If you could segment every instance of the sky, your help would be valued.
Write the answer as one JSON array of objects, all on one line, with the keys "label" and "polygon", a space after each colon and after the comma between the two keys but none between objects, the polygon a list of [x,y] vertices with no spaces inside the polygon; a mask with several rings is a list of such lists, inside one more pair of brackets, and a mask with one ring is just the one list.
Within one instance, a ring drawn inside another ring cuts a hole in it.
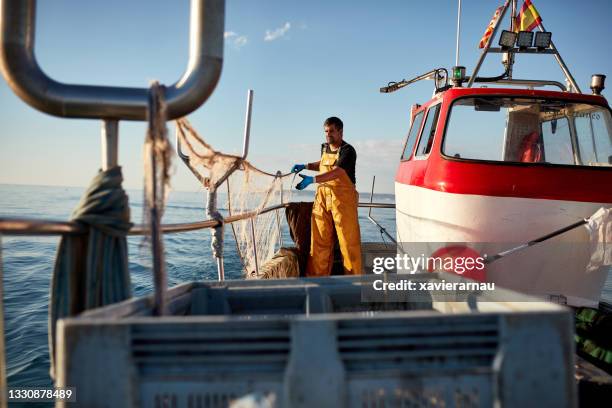
[{"label": "sky", "polygon": [[[393,193],[393,180],[409,124],[410,105],[427,102],[434,88],[429,80],[387,95],[377,91],[388,82],[411,78],[437,67],[451,68],[455,61],[457,1],[423,1],[227,0],[223,71],[215,91],[205,104],[188,117],[202,136],[219,151],[241,153],[247,90],[254,89],[249,161],[264,170],[288,172],[292,164],[316,161],[324,138],[322,122],[329,116],[339,116],[344,122],[344,139],[357,149],[357,190],[370,191],[372,176],[376,175],[376,193]],[[185,0],[108,0],[102,1],[58,0],[38,2],[35,51],[40,67],[51,77],[65,83],[146,87],[153,79],[172,85],[182,74],[187,62],[189,1]],[[100,121],[51,117],[26,105],[0,79],[0,183],[69,186],[87,186],[101,165]],[[592,73],[606,74],[611,87],[612,61],[612,2],[605,0],[533,0],[543,19],[544,24],[583,92],[587,92]],[[479,56],[477,45],[496,8],[504,3],[500,0],[462,0],[460,62],[470,74]],[[119,122],[119,161],[124,173],[126,189],[143,188],[142,147],[147,126],[141,122]],[[513,77],[564,81],[562,73],[552,56],[518,56]],[[171,187],[177,191],[201,191],[201,186],[177,158]],[[498,53],[489,55],[479,74],[493,77],[503,71]],[[174,140],[174,125],[169,123],[170,136]]]}]

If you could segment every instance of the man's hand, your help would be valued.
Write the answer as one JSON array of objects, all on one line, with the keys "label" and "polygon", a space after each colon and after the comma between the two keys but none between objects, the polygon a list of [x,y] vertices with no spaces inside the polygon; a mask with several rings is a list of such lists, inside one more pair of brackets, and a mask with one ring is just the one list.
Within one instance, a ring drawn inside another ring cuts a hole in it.
[{"label": "man's hand", "polygon": [[292,173],[298,173],[306,168],[306,165],[302,164],[294,164],[291,170]]},{"label": "man's hand", "polygon": [[303,180],[295,186],[297,190],[302,190],[306,188],[309,185],[315,182],[314,178],[315,177],[302,175],[301,174],[299,175]]}]

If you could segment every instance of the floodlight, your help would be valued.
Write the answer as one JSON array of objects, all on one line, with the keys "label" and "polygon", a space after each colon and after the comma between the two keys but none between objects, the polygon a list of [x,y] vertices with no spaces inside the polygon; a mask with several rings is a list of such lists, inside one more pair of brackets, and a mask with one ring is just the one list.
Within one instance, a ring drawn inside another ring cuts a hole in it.
[{"label": "floodlight", "polygon": [[535,37],[534,46],[538,48],[539,49],[545,49],[550,47],[551,43],[551,39],[552,33],[550,32],[536,32]]},{"label": "floodlight", "polygon": [[533,41],[534,33],[530,31],[520,31],[518,34],[517,42],[517,46],[520,48],[527,48],[532,46]]},{"label": "floodlight", "polygon": [[499,41],[499,45],[503,48],[511,48],[514,46],[517,36],[518,35],[514,32],[506,30],[503,30],[500,37]]}]

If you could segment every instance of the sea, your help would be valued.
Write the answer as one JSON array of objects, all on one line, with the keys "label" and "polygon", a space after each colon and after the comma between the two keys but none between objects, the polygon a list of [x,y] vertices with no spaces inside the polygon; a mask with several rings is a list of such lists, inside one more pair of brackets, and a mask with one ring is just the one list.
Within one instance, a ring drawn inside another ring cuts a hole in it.
[{"label": "sea", "polygon": [[[1,237],[1,257],[3,276],[4,325],[5,331],[7,371],[8,385],[14,387],[50,387],[47,320],[50,281],[57,249],[60,237],[6,236]],[[77,205],[85,189],[76,187],[5,185],[0,184],[0,217],[14,217],[61,221],[68,220],[72,211]],[[164,238],[169,287],[189,280],[217,280],[217,271],[210,247],[210,229],[181,233],[167,234]],[[181,223],[205,220],[204,206],[206,197],[204,192],[171,192],[163,218],[163,223]],[[132,236],[128,238],[129,260],[133,296],[140,296],[152,293],[153,287],[149,253],[140,236]],[[226,279],[242,278],[242,270],[231,230],[227,227],[224,246]],[[368,209],[360,209],[359,217],[363,242],[389,240],[368,218]],[[395,236],[395,212],[391,209],[372,209],[372,215],[387,231],[391,236]],[[128,189],[132,222],[142,223],[142,191]],[[609,276],[601,298],[612,303],[612,276]],[[312,192],[292,194],[292,201],[303,201],[312,200]],[[377,202],[394,203],[393,195],[375,194],[373,200]],[[291,245],[286,223],[283,227],[284,246]],[[360,201],[369,201],[369,194],[360,194]]]}]

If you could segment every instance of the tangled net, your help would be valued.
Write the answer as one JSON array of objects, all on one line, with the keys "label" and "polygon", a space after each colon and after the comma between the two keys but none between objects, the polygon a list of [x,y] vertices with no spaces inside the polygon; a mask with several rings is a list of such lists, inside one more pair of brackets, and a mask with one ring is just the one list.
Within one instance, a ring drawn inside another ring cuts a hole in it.
[{"label": "tangled net", "polygon": [[[265,277],[261,273],[262,266],[268,262],[283,245],[283,237],[287,243],[291,238],[282,236],[282,204],[291,201],[291,188],[289,177],[293,174],[269,173],[260,169],[240,157],[217,151],[200,136],[186,119],[177,119],[177,134],[179,142],[187,155],[189,168],[205,187],[212,193],[217,192],[219,199],[225,197],[225,205],[219,208],[228,212],[222,216],[227,220],[248,212],[252,217],[230,223],[246,277],[251,278]],[[277,205],[279,209],[262,213],[263,209]]]}]

